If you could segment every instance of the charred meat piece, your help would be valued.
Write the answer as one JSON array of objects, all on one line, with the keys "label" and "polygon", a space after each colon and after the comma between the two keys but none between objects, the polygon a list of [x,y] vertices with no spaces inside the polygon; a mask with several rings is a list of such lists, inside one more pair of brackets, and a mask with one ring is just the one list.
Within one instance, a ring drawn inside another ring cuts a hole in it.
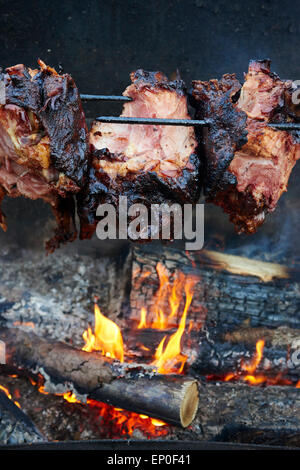
[{"label": "charred meat piece", "polygon": [[234,74],[225,74],[220,81],[213,79],[208,82],[198,81],[193,81],[192,98],[192,103],[196,109],[196,118],[201,119],[208,118],[211,122],[210,126],[198,132],[199,140],[203,142],[202,154],[204,157],[205,174],[204,179],[204,190],[206,195],[212,196],[219,190],[225,187],[229,184],[235,182],[235,177],[227,170],[234,157],[236,151],[242,147],[247,141],[247,137],[246,125],[247,117],[245,113],[236,108],[236,101],[241,89],[241,85]]},{"label": "charred meat piece", "polygon": [[[72,78],[67,74],[60,75],[52,68],[39,61],[40,69],[32,70],[22,65],[7,68],[0,76],[0,203],[6,194],[11,197],[24,196],[33,199],[41,198],[51,205],[57,221],[57,227],[54,238],[48,242],[47,249],[51,252],[62,242],[71,241],[77,236],[74,221],[74,206],[73,195],[78,192],[83,184],[84,176],[87,170],[88,133],[78,91]],[[6,229],[4,216],[0,213],[0,226]]]},{"label": "charred meat piece", "polygon": [[[193,127],[178,127],[155,125],[102,124],[95,122],[90,132],[91,162],[90,176],[88,184],[78,197],[78,209],[81,222],[81,238],[90,238],[94,232],[97,223],[96,210],[100,203],[111,203],[117,206],[120,195],[127,197],[128,207],[134,203],[142,203],[148,206],[152,203],[196,202],[200,194],[199,171],[199,160],[197,152],[197,142]],[[126,102],[121,116],[155,118],[188,118],[187,99],[183,82],[179,79],[170,82],[161,72],[147,72],[139,70],[131,74],[132,84],[125,90],[124,95],[132,98],[133,102]]]},{"label": "charred meat piece", "polygon": [[[207,191],[208,199],[220,206],[230,215],[230,219],[235,225],[237,232],[253,233],[264,222],[266,215],[274,210],[282,193],[286,191],[290,174],[300,154],[299,138],[296,134],[274,130],[267,125],[271,122],[287,122],[295,119],[295,110],[291,106],[292,83],[288,81],[283,81],[275,74],[270,72],[270,60],[251,61],[239,96],[233,100],[231,107],[237,115],[245,114],[246,118],[247,143],[234,147],[236,139],[243,136],[243,129],[233,138],[231,134],[233,127],[227,128],[222,127],[220,136],[224,143],[223,148],[229,143],[234,150],[232,159],[226,160],[221,151],[217,150],[218,157],[210,150],[216,148],[209,134],[204,138],[207,166],[217,177],[218,186],[208,186]],[[219,167],[214,165],[216,160],[223,162],[228,170],[223,173],[217,172]],[[194,86],[194,95],[197,100],[198,90],[200,86],[198,81]],[[208,94],[208,101],[214,102],[214,94]],[[202,87],[208,87],[204,83]]]}]

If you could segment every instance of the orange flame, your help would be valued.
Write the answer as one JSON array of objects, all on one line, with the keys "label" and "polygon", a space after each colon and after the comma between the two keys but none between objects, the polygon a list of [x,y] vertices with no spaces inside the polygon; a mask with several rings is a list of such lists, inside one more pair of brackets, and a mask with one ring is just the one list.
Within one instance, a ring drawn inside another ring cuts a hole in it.
[{"label": "orange flame", "polygon": [[80,403],[80,402],[76,397],[76,396],[73,392],[69,391],[63,394],[63,398],[70,403]]},{"label": "orange flame", "polygon": [[[178,314],[183,297],[185,291],[185,304],[182,316],[176,332],[172,334],[166,344],[167,335],[164,337],[156,351],[153,365],[157,366],[158,373],[182,373],[187,357],[181,353],[181,341],[186,325],[187,314],[193,297],[192,292],[197,279],[193,277],[188,278],[180,271],[171,285],[167,269],[162,263],[158,263],[156,268],[159,279],[159,287],[155,297],[155,302],[153,311],[154,317],[151,321],[147,321],[147,311],[144,306],[141,310],[141,315],[137,328],[141,329],[149,327],[157,329],[165,329],[176,325]],[[101,313],[99,307],[95,303],[95,323],[94,334],[90,327],[82,334],[85,342],[83,350],[90,352],[96,350],[109,357],[116,358],[123,362],[124,355],[123,340],[119,327]],[[110,414],[110,420],[115,420],[118,428],[124,424],[127,434],[131,435],[134,429],[140,427],[142,422],[142,430],[156,436],[162,434],[156,430],[161,427],[164,435],[167,431],[165,422],[144,415],[140,415],[89,400],[88,403],[100,407],[102,416]],[[141,274],[138,281],[139,285],[150,275],[150,271]],[[71,393],[64,394],[64,398],[72,402],[77,402],[76,398]],[[166,306],[169,311],[168,316],[164,313]],[[190,322],[189,332],[194,323]],[[142,349],[149,350],[143,345]]]},{"label": "orange flame", "polygon": [[247,382],[253,385],[258,385],[267,381],[267,377],[261,374],[259,375],[254,375],[256,370],[260,363],[263,357],[263,353],[265,342],[264,340],[259,340],[256,344],[256,351],[251,361],[247,363],[243,362],[241,363],[241,367],[244,372],[247,372],[247,374],[241,374],[230,372],[224,377],[224,381],[228,381],[233,380],[238,378]]},{"label": "orange flame", "polygon": [[155,359],[152,364],[157,367],[158,373],[166,374],[171,373],[182,373],[187,357],[181,353],[181,339],[185,329],[187,313],[193,298],[193,288],[198,279],[192,277],[187,279],[184,287],[186,296],[185,307],[177,330],[170,338],[165,348],[164,345],[167,337],[165,336],[160,343],[155,354]]},{"label": "orange flame", "polygon": [[[181,303],[183,299],[183,293],[185,284],[189,281],[181,271],[175,273],[173,283],[170,282],[168,270],[161,262],[158,262],[156,268],[159,280],[159,287],[155,296],[153,311],[154,318],[147,322],[147,311],[145,307],[141,307],[140,321],[137,329],[148,328],[163,330],[171,327],[175,327],[177,324],[177,317]],[[170,313],[166,316],[165,311],[167,308]]]},{"label": "orange flame", "polygon": [[83,339],[85,340],[85,344],[82,349],[87,352],[96,351],[101,351],[101,354],[105,356],[117,359],[123,363],[124,357],[123,338],[120,329],[114,322],[103,315],[100,310],[97,304],[95,304],[95,322],[94,335],[90,327],[83,333]]},{"label": "orange flame", "polygon": [[151,326],[152,328],[161,329],[165,329],[167,326],[167,319],[164,314],[163,307],[162,307],[165,299],[168,294],[169,288],[169,280],[168,273],[166,268],[163,264],[159,262],[156,267],[160,282],[160,285],[156,295],[155,307],[154,308],[155,318]]},{"label": "orange flame", "polygon": [[[104,316],[101,312],[97,304],[95,304],[95,333],[93,334],[90,327],[83,333],[83,337],[85,344],[82,349],[88,352],[95,351],[100,351],[102,355],[109,357],[118,359],[123,363],[124,357],[123,339],[119,327],[112,321]],[[114,422],[116,428],[116,432],[120,432],[121,428],[124,427],[123,434],[131,435],[135,428],[142,427],[142,430],[148,432],[152,435],[158,436],[166,433],[167,431],[157,432],[155,428],[165,426],[167,424],[144,415],[140,415],[116,408],[109,405],[91,400],[87,400],[88,404],[99,407],[100,415],[106,418],[109,414],[109,420]],[[76,397],[72,392],[68,392],[62,395],[68,402],[73,403],[79,402]],[[139,327],[142,328],[146,327],[146,310],[144,310]],[[151,274],[147,272],[147,275]]]},{"label": "orange flame", "polygon": [[[226,375],[223,380],[227,382],[233,380],[242,380],[247,382],[251,385],[259,385],[265,383],[268,385],[290,385],[293,383],[288,379],[283,379],[281,372],[275,377],[269,377],[263,374],[257,374],[255,373],[263,357],[263,352],[265,343],[263,339],[256,342],[256,351],[251,361],[247,363],[242,362],[241,364],[242,372],[231,372]],[[296,386],[296,387],[300,388],[300,380]],[[214,379],[214,376],[210,377]],[[210,378],[208,375],[208,379]]]},{"label": "orange flame", "polygon": [[168,318],[168,324],[172,319],[176,318],[177,313],[181,303],[182,295],[178,294],[182,292],[182,286],[185,285],[185,278],[184,274],[180,271],[177,277],[175,278],[169,299],[169,303],[171,308],[171,312]]},{"label": "orange flame", "polygon": [[242,369],[250,374],[252,374],[255,372],[263,357],[263,353],[265,342],[264,340],[258,340],[256,344],[256,352],[252,359],[250,363],[247,364],[243,363],[241,365]]},{"label": "orange flame", "polygon": [[143,307],[141,310],[141,315],[140,322],[137,328],[140,329],[146,328],[147,327],[146,318],[147,313],[145,308]]}]

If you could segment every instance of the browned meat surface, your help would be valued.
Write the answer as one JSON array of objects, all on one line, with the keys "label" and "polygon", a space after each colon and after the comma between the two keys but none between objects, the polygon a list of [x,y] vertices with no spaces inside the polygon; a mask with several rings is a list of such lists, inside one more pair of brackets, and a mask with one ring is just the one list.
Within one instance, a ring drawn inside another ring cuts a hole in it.
[{"label": "browned meat surface", "polygon": [[[238,232],[253,233],[264,222],[266,215],[274,210],[282,193],[286,191],[290,174],[297,160],[300,156],[300,148],[297,136],[281,131],[272,130],[267,124],[271,122],[287,121],[293,117],[285,105],[290,102],[291,88],[291,82],[282,80],[276,75],[270,72],[270,61],[250,61],[249,70],[245,77],[245,82],[236,101],[231,106],[237,114],[243,112],[247,117],[246,127],[247,133],[247,142],[241,147],[235,148],[233,157],[227,166],[230,177],[226,176],[218,186],[217,191],[207,191],[209,199],[221,207],[228,213]],[[210,152],[211,146],[215,148],[208,135],[205,147],[208,168],[216,160],[215,154]],[[231,128],[225,130],[222,149],[226,148],[228,141],[232,144]],[[220,160],[225,161],[221,151],[218,154]],[[214,97],[211,93],[207,99],[214,101]]]},{"label": "browned meat surface", "polygon": [[[81,223],[81,238],[89,238],[94,232],[96,224],[96,209],[100,203],[109,202],[118,205],[119,195],[128,197],[128,205],[139,202],[148,205],[152,203],[187,202],[194,202],[198,199],[200,190],[199,175],[199,159],[197,153],[197,142],[193,127],[183,127],[117,124],[103,124],[94,122],[90,134],[91,156],[91,167],[89,183],[78,198],[78,206]],[[179,79],[170,82],[161,72],[147,72],[139,70],[131,75],[132,84],[125,90],[124,95],[134,99],[124,105],[122,116],[132,117],[188,119],[187,99],[183,82]]]},{"label": "browned meat surface", "polygon": [[[41,198],[51,205],[57,220],[57,227],[54,238],[48,242],[47,250],[52,251],[61,243],[76,238],[74,219],[74,203],[71,195],[78,192],[83,184],[84,176],[87,170],[87,129],[78,91],[72,78],[68,74],[61,75],[39,60],[40,70],[32,70],[21,65],[8,68],[0,76],[0,81],[5,87],[5,100],[0,107],[0,204],[5,195],[12,197],[24,196],[33,199]],[[4,216],[0,211],[0,226],[6,229]]]}]

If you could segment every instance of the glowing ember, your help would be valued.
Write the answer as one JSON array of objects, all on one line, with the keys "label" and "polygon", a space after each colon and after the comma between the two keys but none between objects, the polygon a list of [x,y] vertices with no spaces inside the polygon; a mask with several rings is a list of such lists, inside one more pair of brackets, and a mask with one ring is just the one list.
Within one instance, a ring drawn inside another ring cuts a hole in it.
[{"label": "glowing ember", "polygon": [[[116,408],[110,405],[89,399],[87,399],[87,405],[95,409],[96,408],[99,416],[102,420],[106,430],[109,434],[109,437],[126,436],[131,436],[135,429],[140,429],[143,433],[149,437],[156,437],[167,434],[168,430],[168,426],[162,421],[149,417],[145,415],[141,415],[118,408]],[[56,393],[57,396],[61,396],[69,403],[84,404],[79,401],[73,392],[70,391],[62,394]],[[43,386],[39,387],[39,391],[44,394],[49,394],[45,391]]]},{"label": "glowing ember", "polygon": [[[290,380],[283,378],[281,373],[274,377],[269,377],[261,373],[257,374],[256,371],[263,357],[263,352],[265,343],[263,339],[256,342],[256,351],[251,361],[247,363],[243,362],[241,363],[241,367],[242,371],[238,372],[231,372],[221,379],[227,382],[233,380],[241,380],[246,382],[252,385],[259,385],[263,384],[272,385],[291,385],[292,383]],[[207,379],[215,379],[218,377],[212,376],[207,376]]]},{"label": "glowing ember", "polygon": [[106,432],[105,436],[109,438],[119,438],[119,436],[129,437],[133,434],[134,430],[140,430],[143,434],[149,438],[157,437],[165,435],[168,433],[168,426],[163,422],[145,415],[141,415],[118,408],[114,408],[113,406],[97,402],[98,401],[88,400],[88,405],[99,410],[99,416],[101,419],[101,427],[105,428]]},{"label": "glowing ember", "polygon": [[14,324],[14,326],[23,326],[28,327],[34,329],[35,327],[34,323],[32,322],[26,322],[16,321],[12,324]]},{"label": "glowing ember", "polygon": [[9,391],[6,387],[0,385],[0,389],[4,392],[9,399],[12,399],[12,397]]},{"label": "glowing ember", "polygon": [[21,408],[21,407],[18,401],[14,401],[12,396],[9,391],[6,387],[0,385],[0,390],[2,390],[10,400],[12,400],[17,407]]},{"label": "glowing ember", "polygon": [[45,390],[44,385],[40,385],[42,386],[39,386],[38,391],[43,394],[47,395],[50,393],[46,391]]},{"label": "glowing ember", "polygon": [[82,349],[87,352],[96,351],[100,351],[102,355],[117,359],[123,363],[124,357],[123,340],[121,332],[118,326],[114,322],[103,315],[100,310],[97,304],[95,304],[95,323],[94,334],[90,327],[83,333],[83,339],[85,340],[85,344]]}]

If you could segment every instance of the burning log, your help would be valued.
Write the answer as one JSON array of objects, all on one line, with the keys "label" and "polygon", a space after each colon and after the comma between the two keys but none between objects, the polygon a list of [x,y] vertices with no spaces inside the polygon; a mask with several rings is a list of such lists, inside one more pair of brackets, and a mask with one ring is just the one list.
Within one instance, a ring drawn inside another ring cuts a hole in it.
[{"label": "burning log", "polygon": [[11,399],[8,391],[4,387],[0,386],[0,442],[3,444],[17,444],[37,442],[45,441],[45,439],[29,418]]},{"label": "burning log", "polygon": [[[135,321],[140,322],[141,308],[146,307],[150,318],[155,308],[161,279],[159,271],[164,270],[171,284],[176,279],[181,283],[185,281],[180,278],[181,273],[197,276],[198,281],[194,289],[193,301],[189,311],[189,320],[193,320],[195,327],[199,329],[202,325],[221,327],[222,331],[231,330],[241,326],[246,320],[253,327],[275,328],[285,326],[295,329],[300,328],[300,321],[298,313],[300,301],[298,292],[299,288],[299,272],[282,265],[258,261],[242,257],[204,250],[188,255],[181,251],[173,249],[145,246],[135,246],[133,250],[132,263],[131,296],[130,294],[131,313],[130,318]],[[160,308],[166,312],[170,312],[169,297],[165,296],[160,301]]]},{"label": "burning log", "polygon": [[1,340],[5,342],[7,355],[6,365],[0,367],[5,371],[5,367],[15,367],[41,374],[45,380],[45,390],[54,393],[60,393],[73,390],[81,400],[91,399],[97,400],[132,411],[148,415],[170,423],[184,427],[188,426],[193,420],[196,414],[198,406],[198,393],[197,382],[190,377],[157,375],[152,371],[153,367],[145,367],[135,364],[122,364],[97,353],[78,350],[66,344],[42,339],[31,333],[30,334],[18,329],[1,329],[0,334]]},{"label": "burning log", "polygon": [[132,284],[130,300],[132,325],[142,325],[143,329],[138,330],[139,337],[143,331],[144,341],[139,341],[145,345],[156,344],[166,332],[166,326],[170,328],[170,324],[153,328],[153,320],[158,312],[165,313],[167,318],[174,302],[180,305],[172,319],[174,328],[178,325],[183,307],[182,299],[172,297],[173,286],[178,284],[177,292],[183,292],[187,278],[197,278],[193,291],[193,297],[186,320],[187,327],[183,336],[183,353],[188,355],[195,373],[225,375],[230,372],[241,371],[241,364],[250,360],[255,353],[255,345],[259,339],[264,340],[264,355],[257,367],[257,373],[265,373],[270,376],[278,375],[287,378],[293,383],[299,376],[297,352],[300,344],[299,327],[299,277],[297,271],[284,266],[221,253],[206,251],[187,255],[177,250],[164,248],[162,253],[150,247],[135,247],[133,251],[132,270]]}]

